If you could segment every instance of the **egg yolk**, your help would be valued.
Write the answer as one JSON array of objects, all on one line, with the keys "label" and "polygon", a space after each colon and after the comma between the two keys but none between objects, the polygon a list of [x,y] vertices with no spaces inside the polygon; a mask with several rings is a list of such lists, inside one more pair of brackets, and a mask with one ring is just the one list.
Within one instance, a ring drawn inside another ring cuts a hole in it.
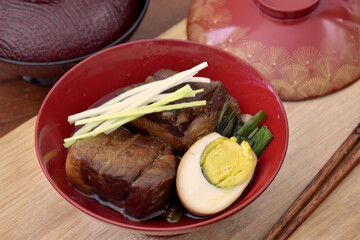
[{"label": "egg yolk", "polygon": [[235,137],[229,138],[221,137],[212,142],[206,147],[201,156],[200,163],[203,174],[210,183],[220,188],[232,187],[238,185],[247,180],[254,170],[255,166],[255,157],[249,144],[245,141],[243,141],[240,146],[236,141]]}]

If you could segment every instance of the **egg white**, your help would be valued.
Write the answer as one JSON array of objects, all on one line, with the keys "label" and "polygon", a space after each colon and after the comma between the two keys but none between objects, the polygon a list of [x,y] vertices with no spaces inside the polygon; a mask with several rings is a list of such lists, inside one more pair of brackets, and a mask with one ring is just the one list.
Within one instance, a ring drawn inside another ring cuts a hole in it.
[{"label": "egg white", "polygon": [[[215,214],[225,209],[238,199],[249,183],[253,175],[254,170],[244,182],[236,186],[229,188],[223,188],[217,187],[208,182],[201,171],[200,160],[203,150],[213,141],[222,137],[220,134],[214,132],[207,135],[193,144],[184,155],[178,166],[176,180],[176,187],[179,198],[183,205],[191,212],[200,216],[205,216]],[[257,158],[253,152],[255,161],[254,166],[256,166]]]}]

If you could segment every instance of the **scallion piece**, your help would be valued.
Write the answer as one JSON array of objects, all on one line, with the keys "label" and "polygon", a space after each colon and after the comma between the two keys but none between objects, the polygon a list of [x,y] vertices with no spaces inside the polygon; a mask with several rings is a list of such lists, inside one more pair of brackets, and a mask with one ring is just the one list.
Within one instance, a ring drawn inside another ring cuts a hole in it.
[{"label": "scallion piece", "polygon": [[247,141],[258,158],[265,149],[273,138],[273,136],[269,129],[264,125],[260,128],[259,129],[260,122],[261,124],[266,117],[266,115],[261,109],[257,114],[245,122],[244,124],[234,135],[237,139],[237,141],[240,145],[242,141]]},{"label": "scallion piece", "polygon": [[253,138],[256,133],[257,133],[259,129],[257,126],[248,136],[249,139]]},{"label": "scallion piece", "polygon": [[241,137],[248,137],[259,125],[266,117],[266,115],[261,109],[258,113],[249,120],[246,122],[244,124],[234,135],[235,137],[239,139]]},{"label": "scallion piece", "polygon": [[225,103],[222,109],[216,126],[215,127],[215,131],[219,133],[221,135],[227,137],[232,137],[236,129],[237,129],[243,125],[243,123],[240,117],[228,103]]},{"label": "scallion piece", "polygon": [[169,223],[173,223],[171,224],[177,223],[180,221],[183,216],[184,212],[184,209],[180,202],[176,200],[175,201],[166,206],[165,213],[166,221]]},{"label": "scallion piece", "polygon": [[257,156],[258,158],[261,154],[265,149],[273,138],[273,135],[268,128],[264,125],[256,132],[256,134],[250,139],[255,143],[252,149]]}]

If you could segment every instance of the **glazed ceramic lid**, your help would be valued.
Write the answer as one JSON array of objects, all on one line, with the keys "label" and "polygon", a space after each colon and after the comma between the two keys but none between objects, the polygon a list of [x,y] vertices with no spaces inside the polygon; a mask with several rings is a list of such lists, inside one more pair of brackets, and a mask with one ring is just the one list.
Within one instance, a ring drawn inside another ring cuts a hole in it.
[{"label": "glazed ceramic lid", "polygon": [[253,66],[266,77],[276,91],[283,100],[295,100],[306,99],[325,95],[341,89],[360,78],[360,0],[219,0],[194,0],[189,11],[187,20],[187,35],[189,40],[196,41],[220,47],[240,57]]},{"label": "glazed ceramic lid", "polygon": [[65,61],[75,59],[78,61],[99,50],[122,42],[131,32],[137,23],[137,19],[143,16],[142,11],[147,5],[138,0],[106,0],[102,1],[94,0],[79,0],[75,2],[71,0],[9,0],[5,1],[0,1],[0,58],[12,61],[32,63],[45,63]]}]

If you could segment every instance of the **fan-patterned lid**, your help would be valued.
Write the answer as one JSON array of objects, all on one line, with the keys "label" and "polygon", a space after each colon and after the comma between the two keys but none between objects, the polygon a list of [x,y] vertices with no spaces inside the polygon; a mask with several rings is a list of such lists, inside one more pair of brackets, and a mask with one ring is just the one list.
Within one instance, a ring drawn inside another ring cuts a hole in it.
[{"label": "fan-patterned lid", "polygon": [[322,96],[340,90],[360,78],[360,0],[354,0],[249,0],[194,0],[187,17],[187,35],[190,40],[220,47],[238,56],[253,66],[263,74],[283,100],[299,100]]}]

